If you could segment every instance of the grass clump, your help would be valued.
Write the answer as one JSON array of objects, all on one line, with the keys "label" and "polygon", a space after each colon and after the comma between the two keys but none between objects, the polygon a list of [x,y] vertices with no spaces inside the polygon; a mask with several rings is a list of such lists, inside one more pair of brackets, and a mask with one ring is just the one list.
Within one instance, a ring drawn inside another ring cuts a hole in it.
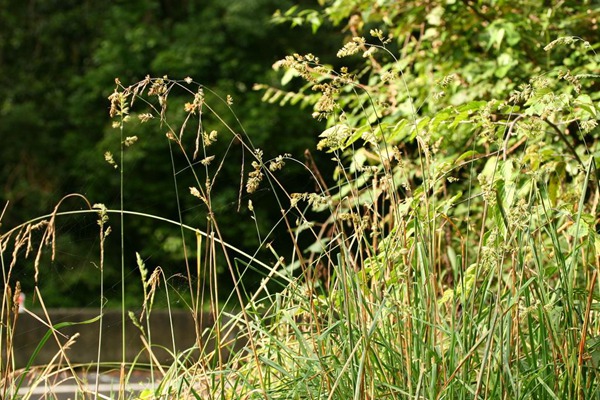
[{"label": "grass clump", "polygon": [[[180,218],[166,222],[180,226],[187,287],[182,297],[194,318],[208,308],[216,323],[202,332],[198,323],[196,356],[172,346],[173,363],[169,367],[153,360],[147,366],[160,377],[142,397],[182,398],[355,399],[408,398],[598,398],[599,326],[597,289],[600,242],[596,232],[599,191],[596,166],[596,140],[576,147],[563,132],[575,120],[582,138],[594,129],[596,107],[577,77],[556,71],[533,77],[507,98],[464,101],[461,105],[442,102],[446,91],[460,91],[453,75],[442,78],[426,96],[413,95],[414,82],[380,31],[372,31],[377,45],[357,36],[337,53],[345,57],[360,53],[371,63],[362,76],[324,65],[314,55],[291,55],[276,65],[307,82],[302,92],[294,94],[313,106],[313,117],[327,122],[317,146],[335,162],[334,182],[322,178],[318,168],[308,163],[302,167],[317,189],[313,192],[295,192],[277,179],[281,169],[303,164],[289,155],[269,156],[255,146],[241,124],[232,125],[217,109],[231,110],[232,98],[221,98],[190,79],[149,78],[128,87],[119,82],[110,98],[114,127],[120,131],[119,158],[107,151],[104,158],[123,175],[128,151],[145,139],[125,134],[134,117],[162,131],[172,157],[175,194]],[[266,185],[281,211],[281,222],[268,233],[256,231],[261,247],[252,255],[229,245],[214,215],[213,192],[220,186],[219,174],[233,143],[243,148],[237,209],[246,208],[252,216],[260,204],[241,200]],[[136,256],[145,301],[141,316],[132,316],[148,344],[146,352],[153,353],[149,318],[160,283],[169,297],[173,289],[159,268],[149,271],[141,254]],[[45,223],[32,221],[1,236],[1,245],[29,249],[33,230],[46,229],[41,241],[53,245],[56,211]],[[87,207],[100,218],[100,256],[102,252],[108,215],[124,216],[131,213],[121,198],[120,209]],[[201,227],[189,227],[181,210],[192,201],[200,204],[207,222]],[[3,339],[11,338],[12,292],[5,290],[3,305]],[[223,302],[216,276],[219,268],[226,268],[234,282],[232,294]],[[290,236],[293,248],[283,251],[270,244],[281,226]],[[261,273],[261,283],[251,292],[242,278],[253,270]],[[17,256],[3,268],[6,288]],[[283,96],[279,89],[266,88],[266,101]],[[125,382],[128,363],[124,347],[120,378]],[[170,100],[171,94],[183,90],[189,101]],[[6,374],[6,394],[19,386]],[[145,103],[143,114],[132,111],[134,101]],[[258,257],[259,249],[271,251],[268,261]],[[192,177],[182,190],[181,171]],[[226,141],[222,155],[217,153],[215,143]],[[125,260],[120,268],[125,282]],[[128,314],[123,297],[123,319]]]},{"label": "grass clump", "polygon": [[[531,83],[505,100],[474,101],[442,108],[429,117],[423,110],[425,103],[438,95],[436,91],[418,107],[407,91],[408,108],[389,111],[401,87],[411,87],[404,70],[367,86],[343,68],[338,72],[320,63],[315,57],[294,55],[279,64],[305,79],[315,95],[306,94],[314,104],[314,118],[327,119],[329,128],[322,132],[318,147],[330,153],[337,165],[335,185],[315,193],[291,194],[289,210],[297,210],[296,232],[313,237],[314,243],[294,264],[302,273],[282,291],[268,297],[268,323],[251,332],[257,338],[259,354],[250,356],[239,372],[250,385],[245,393],[262,390],[264,398],[325,398],[330,399],[411,398],[598,398],[597,301],[598,238],[596,233],[599,190],[594,156],[596,143],[576,148],[560,133],[574,115],[587,121],[592,116],[578,107],[590,98],[578,90],[558,98],[547,88],[562,88],[563,74],[531,78]],[[373,57],[374,49],[386,51],[385,44],[371,46],[359,37],[345,46],[341,55],[364,51],[365,57]],[[319,226],[312,223],[299,205],[303,203],[326,214]],[[438,84],[442,89],[452,82],[451,76]],[[548,143],[548,135],[554,135],[559,144]],[[578,122],[583,136],[588,123]],[[276,89],[268,89],[267,96],[279,94]]]}]

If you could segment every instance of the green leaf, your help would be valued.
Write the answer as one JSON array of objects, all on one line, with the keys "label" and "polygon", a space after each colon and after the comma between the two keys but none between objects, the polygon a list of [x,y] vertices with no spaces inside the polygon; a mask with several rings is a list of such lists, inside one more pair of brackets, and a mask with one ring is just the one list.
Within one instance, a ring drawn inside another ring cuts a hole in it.
[{"label": "green leaf", "polygon": [[575,99],[575,105],[586,111],[592,118],[597,118],[597,110],[595,106],[593,101],[590,96],[586,94],[582,94]]},{"label": "green leaf", "polygon": [[468,120],[470,115],[470,112],[466,111],[463,111],[456,116],[454,120],[450,125],[450,128],[454,128],[459,124],[464,121]]},{"label": "green leaf", "polygon": [[558,188],[559,190],[560,183],[558,177],[558,175],[553,173],[550,177],[548,185],[548,196],[552,205],[552,206],[556,206],[557,202]]},{"label": "green leaf", "polygon": [[298,76],[297,72],[293,69],[291,68],[287,70],[286,71],[281,79],[281,84],[284,86],[288,84],[294,77]]},{"label": "green leaf", "polygon": [[488,32],[490,36],[488,43],[486,47],[486,51],[490,50],[492,46],[494,46],[498,49],[501,45],[502,41],[504,37],[505,31],[502,27],[498,28],[497,25],[499,24],[493,24],[489,26]]},{"label": "green leaf", "polygon": [[589,226],[583,219],[579,219],[578,224],[576,223],[570,226],[567,230],[567,234],[575,238],[580,238],[587,237],[589,233]]},{"label": "green leaf", "polygon": [[468,111],[480,110],[481,109],[487,105],[487,101],[471,101],[469,102],[458,107],[457,106],[457,110],[461,112]]},{"label": "green leaf", "polygon": [[455,165],[460,163],[464,160],[467,159],[471,159],[476,157],[476,156],[480,154],[475,150],[470,150],[463,153],[456,159],[454,163]]},{"label": "green leaf", "polygon": [[507,53],[502,53],[497,59],[497,67],[494,72],[494,75],[499,78],[504,78],[510,71],[513,68],[519,63],[515,60]]}]

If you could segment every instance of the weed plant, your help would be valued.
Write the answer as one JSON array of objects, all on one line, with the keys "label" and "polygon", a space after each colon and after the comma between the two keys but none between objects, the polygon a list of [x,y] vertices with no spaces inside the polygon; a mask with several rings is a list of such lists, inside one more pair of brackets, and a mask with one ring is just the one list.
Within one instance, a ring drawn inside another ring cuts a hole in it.
[{"label": "weed plant", "polygon": [[[393,399],[600,398],[598,379],[600,320],[598,316],[598,277],[600,242],[596,232],[599,197],[596,141],[585,144],[583,153],[572,146],[562,132],[575,121],[582,138],[594,130],[598,111],[590,95],[582,92],[581,78],[554,71],[533,78],[507,99],[480,99],[459,105],[432,105],[453,89],[453,75],[437,82],[436,90],[424,99],[413,98],[411,76],[386,48],[387,40],[380,31],[372,31],[374,45],[357,36],[337,53],[341,58],[359,53],[376,61],[376,51],[394,59],[386,70],[373,61],[367,78],[323,65],[314,55],[290,55],[277,66],[307,81],[306,92],[288,93],[264,86],[265,100],[288,101],[301,99],[314,105],[314,117],[328,122],[316,147],[328,153],[336,166],[333,184],[322,177],[317,166],[305,164],[306,176],[315,183],[316,191],[300,193],[281,184],[277,174],[288,164],[304,164],[290,155],[267,156],[252,144],[252,137],[233,114],[233,98],[222,98],[191,79],[148,78],[128,87],[118,82],[110,100],[110,113],[121,143],[118,155],[107,151],[104,158],[123,176],[128,148],[138,141],[159,139],[126,134],[135,119],[165,134],[173,159],[182,156],[195,183],[185,192],[178,191],[179,172],[173,162],[174,200],[180,204],[193,199],[205,209],[206,225],[193,227],[179,221],[158,221],[179,226],[187,263],[188,309],[196,319],[207,308],[215,317],[215,325],[197,333],[198,358],[172,344],[173,365],[128,365],[124,355],[120,366],[123,398],[127,372],[137,367],[150,368],[158,380],[140,398],[315,399]],[[215,154],[212,146],[217,140],[244,147],[238,207],[252,211],[262,205],[241,199],[266,185],[277,198],[283,225],[295,244],[308,239],[314,244],[281,252],[270,245],[273,233],[255,232],[274,257],[265,260],[229,245],[213,215],[212,197],[222,164],[232,161],[227,154]],[[131,214],[122,198],[120,210],[85,201],[85,211],[60,211],[60,204],[50,216],[23,224],[1,235],[4,292],[1,337],[9,358],[2,366],[3,398],[15,397],[24,376],[34,364],[35,354],[24,372],[11,367],[11,337],[18,320],[15,306],[20,286],[12,286],[11,274],[24,252],[40,258],[46,244],[55,252],[55,222],[64,215],[78,212],[97,213],[99,228],[99,270],[102,274],[105,237],[110,233],[110,219]],[[147,343],[146,352],[153,353],[149,319],[156,292],[172,290],[160,268],[148,269],[142,253],[137,257],[145,301],[141,315],[131,315]],[[69,343],[58,335],[60,327],[48,319],[49,334],[45,339],[61,343],[55,362],[36,376],[36,385],[65,370],[76,374],[68,356]],[[236,282],[227,302],[220,302],[217,269],[224,266]],[[264,275],[259,288],[250,293],[244,284],[243,275],[252,268]],[[184,91],[189,97],[187,104],[169,107],[171,93]],[[134,104],[144,103],[141,112],[133,112]],[[35,295],[43,308],[43,292]],[[188,231],[195,235],[195,242],[189,243]],[[208,351],[210,339],[219,345]],[[129,317],[123,300],[123,319]],[[562,43],[556,40],[546,50]]]}]

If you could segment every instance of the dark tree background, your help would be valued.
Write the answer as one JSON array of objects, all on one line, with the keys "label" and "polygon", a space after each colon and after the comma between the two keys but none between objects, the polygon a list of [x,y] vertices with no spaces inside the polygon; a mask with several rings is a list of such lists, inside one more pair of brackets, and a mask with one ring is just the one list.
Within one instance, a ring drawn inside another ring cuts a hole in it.
[{"label": "dark tree background", "polygon": [[[189,76],[221,96],[233,95],[235,113],[255,146],[263,150],[266,160],[286,152],[303,162],[304,150],[315,148],[316,136],[325,128],[310,118],[311,110],[265,103],[261,99],[265,93],[253,90],[255,82],[278,87],[282,77],[270,67],[274,62],[291,53],[315,53],[326,64],[348,65],[385,104],[386,95],[398,110],[386,109],[378,122],[395,126],[406,114],[404,91],[389,91],[379,84],[378,68],[401,69],[422,116],[474,100],[505,99],[530,84],[533,76],[549,76],[562,80],[578,75],[590,101],[598,103],[598,21],[600,9],[596,0],[554,2],[497,0],[492,2],[407,0],[403,2],[254,0],[235,1],[203,0],[158,1],[0,0],[0,208],[8,204],[0,232],[49,212],[68,193],[82,193],[93,203],[103,203],[114,210],[119,207],[119,173],[104,161],[104,151],[118,151],[120,138],[108,119],[108,96],[113,92],[115,77],[127,86],[148,76],[181,79]],[[126,152],[124,208],[177,220],[179,197],[183,222],[202,228],[206,223],[206,211],[189,193],[190,175],[178,174],[176,195],[171,159],[164,129],[156,122],[128,128],[127,135],[137,135],[141,140]],[[97,224],[95,215],[75,215],[59,220],[57,258],[53,263],[45,257],[39,282],[49,306],[83,306],[97,303],[89,295],[99,293]],[[214,190],[213,211],[225,238],[232,244],[252,253],[259,247],[257,229],[263,237],[280,219],[280,208],[271,189],[263,187],[249,198],[255,203],[256,225],[246,207],[237,208],[242,148],[233,142]],[[176,276],[186,272],[179,229],[147,218],[126,217],[127,298],[139,305],[141,291],[134,253],[139,252],[150,268],[161,266],[175,287],[188,285]],[[373,27],[394,35],[377,66],[360,57],[338,60],[335,52],[353,36],[367,36]],[[538,152],[544,163],[555,163],[554,154],[585,154],[600,135],[597,126],[584,136],[572,125],[563,129],[562,139],[549,127],[546,152]],[[116,307],[120,285],[120,236],[115,232],[108,238],[105,267],[107,296]],[[314,184],[297,164],[277,176],[293,192],[311,191]],[[374,123],[364,119],[364,105],[372,100],[368,92],[346,97],[349,117],[357,127]],[[9,283],[19,280],[27,293],[33,289],[33,264],[22,257]],[[458,130],[445,143],[444,152],[451,161],[470,141],[470,132]],[[269,238],[274,248],[289,252],[289,236],[282,226]],[[436,98],[437,84],[450,75],[456,78],[443,101]],[[413,156],[418,148],[408,134],[399,139],[403,153]],[[81,199],[68,198],[60,210],[77,210],[85,207]],[[224,296],[229,295],[230,273],[223,268],[220,274]],[[250,286],[261,279],[261,271],[252,271],[243,278]],[[181,109],[188,98],[171,96],[171,109]],[[556,95],[572,96],[575,88],[568,85],[557,89]],[[235,119],[223,104],[215,109],[235,124]],[[545,46],[562,37],[568,41],[548,52]],[[271,16],[280,8],[279,20],[289,17],[284,25],[273,24]],[[317,103],[319,95],[305,91],[307,102]],[[215,148],[225,151],[230,140],[218,141]],[[183,159],[174,156],[175,170],[184,168]],[[274,262],[276,257],[267,250],[260,259]],[[563,180],[565,172],[555,168],[552,173]],[[118,232],[118,218],[111,218],[110,225]],[[589,101],[583,97],[574,102],[577,107]],[[217,122],[207,117],[206,127]],[[320,25],[317,36],[310,29]],[[597,115],[585,117],[595,123]],[[295,12],[285,12],[296,5]]]},{"label": "dark tree background", "polygon": [[[329,47],[322,37],[317,39],[306,29],[273,24],[270,17],[279,8],[284,10],[292,6],[292,1],[266,0],[248,0],[235,2],[182,0],[176,1],[141,0],[123,1],[37,0],[23,1],[0,0],[0,79],[2,90],[0,102],[0,207],[8,203],[0,232],[53,210],[62,197],[70,193],[81,193],[92,203],[103,203],[110,208],[119,208],[119,175],[103,158],[104,151],[118,149],[119,135],[110,126],[107,98],[113,90],[115,77],[125,84],[133,84],[148,75],[182,79],[189,76],[222,96],[229,94],[235,99],[234,110],[255,144],[270,158],[286,151],[302,161],[304,149],[312,147],[318,129],[309,114],[296,108],[271,105],[261,102],[262,93],[251,90],[255,83],[277,84],[279,77],[270,68],[274,62],[292,52]],[[40,277],[40,286],[48,306],[83,306],[96,304],[99,291],[97,223],[94,215],[59,218],[58,226],[58,253],[54,263],[45,257]],[[125,208],[178,220],[168,142],[157,123],[136,129],[141,141],[128,154],[125,169]],[[126,252],[128,299],[139,305],[141,290],[134,253],[139,252],[151,268],[159,265],[171,276],[185,272],[178,229],[152,220],[127,217],[126,222]],[[234,146],[215,192],[216,213],[225,236],[236,246],[252,253],[258,246],[256,230],[247,210],[236,212],[240,169],[241,149]],[[120,250],[118,233],[114,233],[108,238],[105,268],[107,295],[115,306],[120,283]],[[255,195],[254,202],[264,202],[256,210],[260,231],[267,231],[281,215],[267,188]],[[193,201],[182,199],[184,221],[201,228],[205,223],[205,211]],[[25,292],[33,291],[33,268],[31,260],[23,261],[15,270],[11,284],[19,279]],[[281,176],[290,185],[308,186],[306,176],[294,170]],[[81,199],[68,199],[60,209],[64,211],[85,208]],[[222,270],[223,295],[228,295],[229,271]],[[274,240],[285,242],[287,234],[277,231]],[[114,232],[118,232],[118,219],[115,215],[110,222]],[[179,187],[187,196],[186,178],[181,178]],[[251,283],[261,278],[255,272],[245,278]],[[187,284],[174,278],[174,286]]]}]

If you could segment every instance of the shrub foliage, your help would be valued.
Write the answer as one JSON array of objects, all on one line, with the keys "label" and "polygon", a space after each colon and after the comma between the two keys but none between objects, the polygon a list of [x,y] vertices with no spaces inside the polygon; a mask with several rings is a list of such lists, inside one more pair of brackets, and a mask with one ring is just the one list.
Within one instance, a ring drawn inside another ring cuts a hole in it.
[{"label": "shrub foliage", "polygon": [[[275,14],[275,22],[311,26],[316,33],[332,25],[345,34],[334,62],[322,62],[329,55],[292,53],[274,64],[282,84],[256,84],[265,102],[304,107],[322,126],[314,147],[333,164],[331,177],[309,151],[302,162],[296,154],[266,154],[235,114],[235,97],[215,93],[190,78],[149,77],[131,86],[118,82],[110,100],[116,151],[106,151],[105,160],[117,170],[122,187],[128,185],[123,171],[137,154],[138,132],[159,131],[167,138],[178,211],[171,221],[181,227],[181,238],[172,244],[183,249],[189,295],[180,296],[193,313],[208,307],[218,318],[210,333],[221,345],[209,352],[198,339],[202,357],[189,368],[187,355],[180,356],[151,395],[227,398],[318,398],[337,399],[422,398],[598,398],[599,361],[598,272],[600,267],[598,141],[599,98],[598,11],[586,2],[549,5],[533,1],[512,2],[432,1],[380,2],[356,1],[323,1],[319,10],[295,7]],[[257,251],[251,255],[231,245],[216,213],[223,172],[235,156],[240,161],[235,206],[256,223]],[[273,195],[280,217],[270,230],[260,225],[257,215],[263,190]],[[143,259],[137,254],[146,309],[150,311],[158,285],[150,285]],[[315,190],[285,185],[285,172],[294,167]],[[191,228],[183,216],[182,207],[201,207],[204,220]],[[217,277],[223,270],[232,277],[232,295],[223,302]],[[124,214],[122,201],[120,211],[97,205],[103,245],[108,214]],[[32,225],[1,237],[3,243],[28,236]],[[289,237],[290,248],[273,246],[282,227]],[[54,244],[53,217],[44,237]],[[260,282],[244,280],[252,272],[261,277]],[[243,347],[228,358],[221,351]]]}]

